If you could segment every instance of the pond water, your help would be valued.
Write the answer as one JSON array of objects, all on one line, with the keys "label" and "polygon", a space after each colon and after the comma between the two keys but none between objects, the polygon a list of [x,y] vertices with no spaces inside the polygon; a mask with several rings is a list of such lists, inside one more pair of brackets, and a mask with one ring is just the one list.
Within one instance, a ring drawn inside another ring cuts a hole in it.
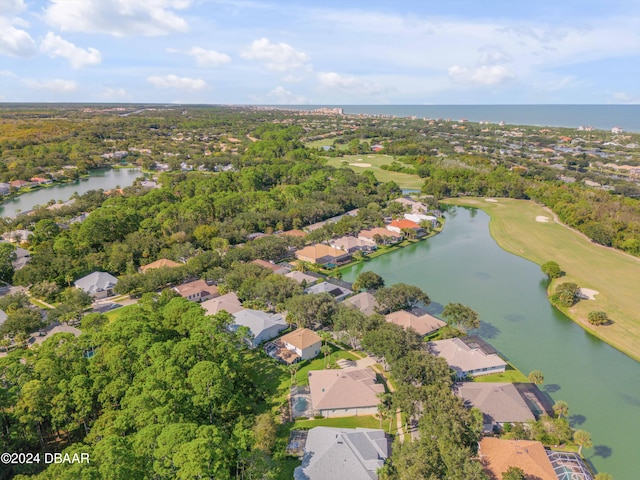
[{"label": "pond water", "polygon": [[82,194],[92,190],[102,189],[107,190],[117,187],[124,187],[132,185],[136,178],[142,175],[138,169],[99,169],[91,171],[89,176],[72,183],[63,183],[25,193],[8,200],[0,205],[0,216],[14,217],[18,213],[30,210],[37,206],[45,205],[51,200],[60,201],[66,201],[75,193]]},{"label": "pond water", "polygon": [[502,250],[490,236],[488,215],[477,209],[453,207],[446,213],[447,219],[444,231],[434,237],[354,266],[344,273],[343,279],[352,282],[360,271],[372,270],[384,277],[387,285],[400,282],[417,285],[425,290],[431,298],[430,312],[437,315],[448,302],[458,302],[468,305],[479,313],[482,323],[477,333],[493,345],[510,361],[526,375],[532,370],[539,369],[544,373],[545,383],[542,388],[554,401],[565,400],[570,407],[569,417],[573,427],[591,432],[594,447],[584,450],[585,456],[598,470],[610,473],[616,480],[637,479],[640,468],[637,441],[640,436],[640,364],[591,335],[549,304],[546,294],[547,281],[538,265]]}]

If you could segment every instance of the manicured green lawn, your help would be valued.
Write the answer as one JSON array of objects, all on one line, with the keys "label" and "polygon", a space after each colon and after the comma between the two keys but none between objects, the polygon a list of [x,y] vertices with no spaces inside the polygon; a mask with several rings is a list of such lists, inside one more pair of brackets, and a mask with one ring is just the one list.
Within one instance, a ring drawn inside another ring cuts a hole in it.
[{"label": "manicured green lawn", "polygon": [[487,382],[491,383],[496,382],[521,383],[521,382],[528,383],[529,381],[527,377],[521,372],[512,365],[508,364],[505,372],[488,375],[484,375],[476,377],[473,377],[472,382]]},{"label": "manicured green lawn", "polygon": [[[331,137],[333,138],[328,138],[309,142],[305,143],[305,147],[310,148],[320,148],[326,146],[333,146],[335,140],[341,137]],[[343,150],[347,148],[348,144],[336,144],[336,150]]]},{"label": "manicured green lawn", "polygon": [[127,305],[129,306],[125,306],[114,309],[107,312],[105,314],[110,322],[114,320],[122,314],[136,306],[134,305]]},{"label": "manicured green lawn", "polygon": [[[319,357],[303,365],[296,374],[297,384],[300,386],[304,386],[308,385],[308,372],[315,370],[320,370],[325,369],[325,360],[322,354]],[[332,347],[333,351],[331,355],[327,356],[326,363],[328,365],[335,362],[340,359],[356,360],[359,358],[347,351],[341,350],[333,346]]]},{"label": "manicured green lawn", "polygon": [[390,165],[394,160],[398,161],[393,157],[388,155],[374,154],[364,154],[360,155],[346,155],[342,157],[327,157],[328,164],[337,167],[341,167],[345,166],[353,169],[356,173],[361,173],[366,170],[372,171],[378,181],[382,182],[395,181],[401,188],[414,189],[419,189],[424,185],[424,180],[416,175],[409,174],[384,170],[379,167],[382,165]]},{"label": "manicured green lawn", "polygon": [[[582,300],[573,307],[563,310],[567,315],[591,333],[640,362],[640,302],[637,289],[640,284],[640,260],[616,250],[594,244],[581,234],[555,221],[552,213],[534,202],[500,198],[495,202],[487,202],[483,199],[473,198],[448,199],[447,203],[481,208],[491,216],[490,229],[492,236],[503,249],[532,261],[540,265],[548,261],[556,261],[566,274],[549,286],[552,292],[556,283],[573,282],[584,288],[592,289],[598,292],[594,300]],[[607,326],[594,327],[587,322],[588,312],[595,311],[605,311],[614,323]],[[547,217],[547,222],[536,221],[536,217]]]},{"label": "manicured green lawn", "polygon": [[[380,420],[378,417],[371,415],[366,416],[346,417],[303,420],[296,421],[294,425],[294,429],[308,429],[319,426],[323,426],[341,428],[369,428],[380,429]],[[389,419],[387,419],[382,421],[382,428],[387,430],[389,426]]]},{"label": "manicured green lawn", "polygon": [[49,306],[48,306],[43,302],[32,297],[29,298],[30,303],[31,303],[36,306],[43,309],[49,309]]}]

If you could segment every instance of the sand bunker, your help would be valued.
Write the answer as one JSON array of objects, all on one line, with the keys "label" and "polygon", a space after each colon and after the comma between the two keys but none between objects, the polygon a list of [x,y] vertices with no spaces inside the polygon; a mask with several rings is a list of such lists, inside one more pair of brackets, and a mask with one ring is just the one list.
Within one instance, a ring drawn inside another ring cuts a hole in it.
[{"label": "sand bunker", "polygon": [[485,198],[485,201],[488,202],[496,203],[499,202],[495,199],[489,198]]},{"label": "sand bunker", "polygon": [[356,162],[354,163],[353,163],[348,164],[352,166],[363,167],[371,167],[371,165],[370,163],[366,163]]},{"label": "sand bunker", "polygon": [[599,292],[595,290],[584,288],[579,288],[580,291],[578,295],[581,298],[591,300],[595,300],[595,295],[599,294]]},{"label": "sand bunker", "polygon": [[545,223],[549,222],[549,218],[545,216],[536,216],[536,221],[538,222]]}]

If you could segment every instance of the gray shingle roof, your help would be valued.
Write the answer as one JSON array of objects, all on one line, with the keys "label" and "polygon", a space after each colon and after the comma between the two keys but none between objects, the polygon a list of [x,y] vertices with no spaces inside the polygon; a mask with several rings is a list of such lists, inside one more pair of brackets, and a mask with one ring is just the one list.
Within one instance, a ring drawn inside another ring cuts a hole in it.
[{"label": "gray shingle roof", "polygon": [[317,427],[310,430],[307,438],[302,465],[294,470],[294,480],[374,480],[378,478],[376,471],[384,465],[384,461],[390,454],[389,444],[383,430],[360,428],[353,429],[322,427]]},{"label": "gray shingle roof", "polygon": [[75,281],[74,285],[88,293],[92,294],[112,288],[118,283],[118,279],[112,275],[106,272],[94,272]]}]

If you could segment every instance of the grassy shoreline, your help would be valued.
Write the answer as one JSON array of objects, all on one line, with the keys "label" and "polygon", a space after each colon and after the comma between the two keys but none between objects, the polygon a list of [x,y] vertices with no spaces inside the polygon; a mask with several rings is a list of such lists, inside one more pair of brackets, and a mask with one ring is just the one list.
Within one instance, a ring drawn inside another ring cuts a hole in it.
[{"label": "grassy shoreline", "polygon": [[[470,206],[482,209],[490,216],[490,233],[499,246],[505,250],[540,265],[550,260],[557,261],[566,275],[550,283],[547,292],[554,291],[556,283],[575,282],[581,287],[598,291],[594,300],[583,300],[571,308],[559,308],[562,312],[588,332],[635,360],[640,361],[640,313],[635,286],[640,285],[640,260],[613,249],[594,244],[572,229],[555,221],[552,214],[542,206],[530,201],[499,198],[492,202],[477,198],[447,199],[444,203],[461,206]],[[587,322],[588,313],[594,310],[606,311],[614,323],[608,326],[595,327]],[[545,216],[547,221],[539,221]]]}]

